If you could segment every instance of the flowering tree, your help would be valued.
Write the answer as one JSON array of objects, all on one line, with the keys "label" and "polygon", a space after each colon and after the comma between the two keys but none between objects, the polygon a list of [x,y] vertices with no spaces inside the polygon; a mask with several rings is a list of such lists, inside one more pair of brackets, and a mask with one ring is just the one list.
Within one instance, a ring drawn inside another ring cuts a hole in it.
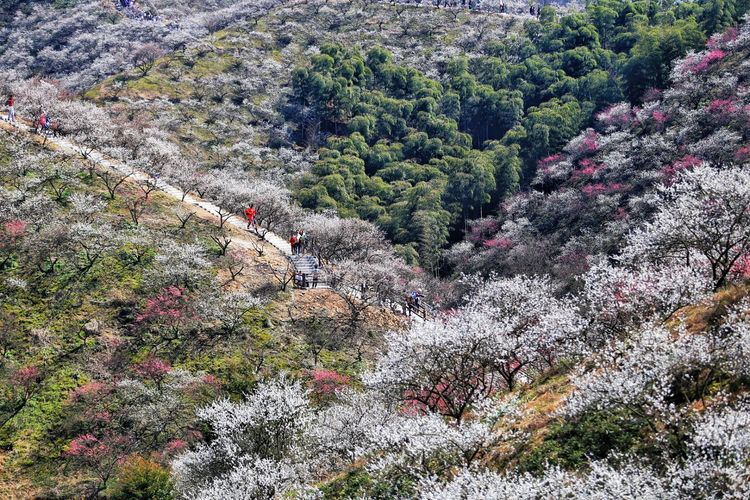
[{"label": "flowering tree", "polygon": [[146,300],[145,305],[136,317],[136,323],[146,332],[159,338],[163,341],[175,340],[184,336],[189,332],[198,328],[204,322],[200,312],[197,308],[196,298],[192,296],[183,288],[175,286],[169,286],[160,291],[157,295]]},{"label": "flowering tree", "polygon": [[211,277],[208,271],[210,263],[206,258],[204,249],[198,244],[181,244],[171,240],[166,240],[157,254],[156,259],[157,266],[149,271],[148,278],[149,284],[156,288],[171,286],[182,287],[191,290],[196,288],[200,285],[210,281]]},{"label": "flowering tree", "polygon": [[11,372],[9,379],[10,383],[10,392],[4,394],[3,401],[0,405],[0,428],[2,428],[24,409],[33,396],[41,389],[41,383],[43,379],[42,373],[38,367],[34,365],[25,365]]},{"label": "flowering tree", "polygon": [[327,279],[333,291],[344,300],[349,311],[349,335],[354,336],[359,328],[362,315],[368,308],[378,305],[384,305],[390,302],[397,302],[403,297],[405,292],[398,285],[399,281],[397,271],[399,264],[395,259],[385,259],[379,261],[367,262],[343,261],[338,263],[326,272]]},{"label": "flowering tree", "polygon": [[177,491],[202,497],[221,498],[218,492],[243,491],[259,497],[271,497],[294,488],[298,485],[304,470],[298,460],[306,451],[301,445],[302,432],[310,422],[311,412],[305,392],[300,383],[290,383],[282,379],[260,384],[257,388],[244,402],[236,404],[226,400],[219,400],[198,411],[198,417],[207,423],[216,436],[211,443],[202,445],[178,457],[173,464]]},{"label": "flowering tree", "polygon": [[153,67],[157,59],[163,55],[164,53],[163,49],[154,43],[148,43],[143,45],[133,52],[132,60],[133,64],[140,72],[144,78]]},{"label": "flowering tree", "polygon": [[71,417],[67,424],[67,430],[77,435],[69,443],[65,455],[69,461],[94,473],[98,481],[92,486],[96,492],[104,489],[119,466],[130,456],[137,453],[150,453],[162,459],[170,459],[196,437],[191,429],[196,405],[202,404],[215,394],[216,386],[202,374],[192,374],[186,371],[172,368],[169,363],[152,356],[130,367],[132,376],[108,383],[92,381],[73,390],[70,395],[67,411]]},{"label": "flowering tree", "polygon": [[338,217],[321,214],[310,214],[300,223],[309,239],[309,246],[321,265],[325,263],[345,260],[358,261],[366,261],[370,255],[376,254],[385,248],[385,238],[382,232],[374,225],[365,221],[357,219],[343,219]]},{"label": "flowering tree", "polygon": [[711,279],[715,291],[725,284],[736,261],[750,249],[750,171],[743,169],[721,170],[709,167],[700,167],[684,173],[675,184],[660,190],[662,200],[654,220],[631,236],[625,257],[631,260],[647,258],[658,264],[679,262],[699,270]]},{"label": "flowering tree", "polygon": [[258,233],[262,239],[270,231],[276,231],[280,229],[290,230],[301,218],[300,214],[291,203],[289,191],[275,184],[264,181],[254,181],[248,188],[245,199],[245,203],[255,205],[256,211],[255,219]]},{"label": "flowering tree", "polygon": [[377,368],[365,378],[369,385],[384,391],[413,409],[441,413],[461,421],[471,408],[500,390],[513,390],[520,375],[532,376],[535,370],[542,370],[552,365],[561,357],[574,355],[584,323],[569,301],[553,298],[549,281],[522,278],[494,280],[482,284],[464,307],[448,317],[416,324],[406,333],[391,333],[386,338],[387,354],[379,360]]},{"label": "flowering tree", "polygon": [[707,296],[712,287],[710,280],[697,269],[678,264],[672,265],[657,265],[645,264],[630,266],[614,266],[605,262],[597,262],[583,277],[584,284],[583,297],[591,323],[587,333],[591,348],[597,349],[610,340],[612,336],[622,336],[627,334],[633,327],[653,321],[658,322],[668,321],[680,308],[697,302]]}]

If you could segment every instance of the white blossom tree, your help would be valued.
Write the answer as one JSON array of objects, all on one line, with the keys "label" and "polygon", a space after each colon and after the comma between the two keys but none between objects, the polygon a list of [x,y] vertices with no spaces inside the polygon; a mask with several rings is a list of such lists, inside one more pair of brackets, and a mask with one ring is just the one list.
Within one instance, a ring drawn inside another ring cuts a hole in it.
[{"label": "white blossom tree", "polygon": [[750,249],[750,172],[747,168],[721,169],[704,166],[684,173],[676,183],[661,190],[662,202],[654,219],[632,235],[624,256],[632,261],[645,258],[660,265],[678,262],[698,269],[711,279],[715,291],[726,284],[735,265]]}]

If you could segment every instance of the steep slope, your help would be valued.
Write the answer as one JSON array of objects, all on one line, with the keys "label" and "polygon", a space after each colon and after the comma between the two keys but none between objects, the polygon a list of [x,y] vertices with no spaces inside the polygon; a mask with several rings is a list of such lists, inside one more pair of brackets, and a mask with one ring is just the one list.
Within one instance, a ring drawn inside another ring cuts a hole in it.
[{"label": "steep slope", "polygon": [[[0,298],[0,342],[4,360],[0,366],[0,438],[4,447],[0,497],[74,496],[116,486],[112,476],[125,458],[159,476],[172,455],[200,435],[192,427],[194,408],[220,395],[241,395],[259,378],[283,370],[311,380],[332,374],[344,381],[357,370],[372,344],[358,339],[356,344],[312,331],[318,321],[344,323],[349,314],[347,304],[330,290],[278,290],[293,278],[285,254],[241,229],[222,224],[216,215],[158,190],[148,178],[122,175],[89,152],[87,159],[55,147],[54,141],[45,140],[48,150],[37,145],[44,140],[2,123],[0,133]],[[358,326],[373,336],[384,329],[401,328],[401,319],[376,307],[363,311]],[[76,471],[61,475],[60,465]],[[318,310],[321,302],[329,304],[325,311]]]},{"label": "steep slope", "polygon": [[541,160],[532,192],[520,194],[501,205],[502,216],[476,221],[470,237],[473,247],[462,244],[454,249],[455,260],[462,271],[552,273],[566,280],[589,268],[592,254],[613,255],[620,249],[628,233],[648,219],[655,209],[655,192],[673,182],[678,173],[704,163],[731,169],[747,163],[750,138],[750,102],[748,95],[750,72],[747,30],[731,29],[710,39],[707,49],[679,62],[672,71],[672,86],[662,91],[654,92],[643,106],[615,105],[598,114],[596,127],[587,130],[567,145],[562,152]]}]

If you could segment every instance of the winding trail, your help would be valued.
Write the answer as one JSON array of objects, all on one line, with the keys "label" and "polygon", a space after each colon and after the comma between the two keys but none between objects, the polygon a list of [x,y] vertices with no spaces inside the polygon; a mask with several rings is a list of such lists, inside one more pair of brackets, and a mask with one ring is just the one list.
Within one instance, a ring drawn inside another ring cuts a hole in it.
[{"label": "winding trail", "polygon": [[[178,188],[161,179],[156,178],[141,170],[132,168],[124,162],[110,158],[99,151],[88,149],[84,152],[82,147],[62,137],[49,135],[40,135],[35,132],[30,121],[26,119],[17,118],[17,125],[10,124],[4,119],[0,120],[0,128],[8,132],[25,134],[33,138],[38,142],[43,139],[39,145],[73,156],[93,161],[97,164],[97,168],[104,168],[116,171],[128,176],[129,180],[140,182],[151,182],[161,191],[165,193],[180,203],[184,203],[198,207],[216,219],[220,219],[222,212],[218,206],[192,193],[185,193]],[[310,255],[293,255],[288,241],[271,231],[266,231],[262,238],[257,233],[246,229],[246,221],[238,216],[233,214],[228,218],[226,223],[271,245],[283,256],[291,262],[296,272],[311,274]],[[406,305],[390,301],[386,306],[394,312],[409,317],[413,320],[422,321],[426,319],[426,310],[421,316],[419,311],[411,315]],[[322,279],[316,288],[306,288],[306,290],[320,290],[330,288]],[[250,250],[250,244],[239,241],[239,245],[246,249]]]},{"label": "winding trail", "polygon": [[[156,178],[141,170],[135,169],[123,162],[109,158],[97,150],[89,151],[83,154],[83,148],[62,137],[38,135],[31,128],[31,123],[25,119],[18,118],[16,126],[4,120],[0,121],[0,128],[13,133],[20,133],[35,137],[45,138],[43,146],[47,147],[54,146],[55,150],[65,154],[94,161],[98,167],[111,169],[129,176],[128,178],[137,182],[152,182],[160,190],[179,202],[196,206],[218,219],[221,211],[218,206],[192,193],[185,193],[178,188],[161,179]],[[227,221],[231,226],[258,237],[261,241],[265,241],[277,249],[279,253],[291,260],[292,255],[289,243],[278,235],[270,231],[265,232],[263,239],[254,232],[246,230],[246,222],[235,215],[231,215]]]}]

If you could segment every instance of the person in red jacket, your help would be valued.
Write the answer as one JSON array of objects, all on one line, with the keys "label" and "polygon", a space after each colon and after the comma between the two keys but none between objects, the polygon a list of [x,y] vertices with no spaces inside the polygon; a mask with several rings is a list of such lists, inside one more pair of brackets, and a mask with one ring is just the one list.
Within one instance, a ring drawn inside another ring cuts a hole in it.
[{"label": "person in red jacket", "polygon": [[297,252],[297,238],[295,233],[293,233],[289,241],[290,242],[292,254],[295,255]]},{"label": "person in red jacket", "polygon": [[48,123],[47,124],[47,119],[46,112],[42,111],[38,119],[38,129],[39,133],[42,133],[46,131]]},{"label": "person in red jacket", "polygon": [[15,101],[14,96],[11,94],[6,102],[6,107],[7,105],[8,109],[7,121],[14,124],[16,123],[15,116],[15,107],[14,109]]},{"label": "person in red jacket", "polygon": [[252,204],[247,208],[245,210],[245,214],[248,221],[247,228],[249,230],[251,226],[256,227],[255,224],[254,220],[256,213],[256,209],[254,208],[254,204]]}]

